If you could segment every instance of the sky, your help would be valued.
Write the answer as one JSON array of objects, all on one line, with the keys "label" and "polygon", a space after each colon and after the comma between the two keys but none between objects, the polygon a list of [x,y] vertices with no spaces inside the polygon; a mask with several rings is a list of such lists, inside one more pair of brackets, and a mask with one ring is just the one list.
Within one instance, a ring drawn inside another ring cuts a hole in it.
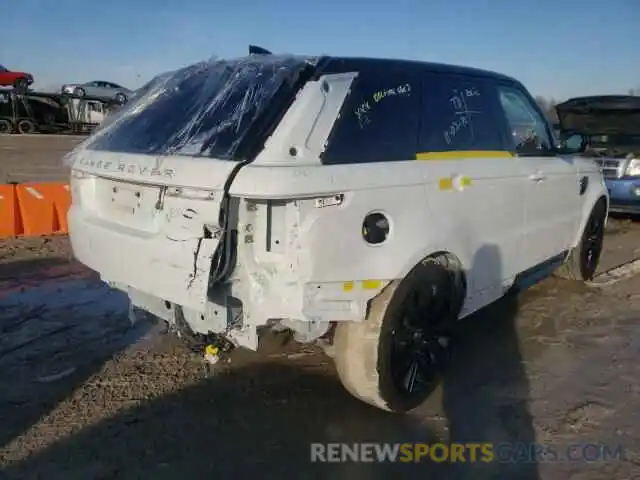
[{"label": "sky", "polygon": [[630,88],[640,88],[640,0],[609,0],[605,2],[582,0],[540,0],[529,2],[514,0],[397,0],[393,2],[369,0],[320,1],[268,0],[0,0],[0,63],[10,69],[28,71],[35,76],[35,89],[54,89],[65,83],[107,80],[135,89],[159,73],[213,57],[236,57],[246,55],[249,44],[256,44],[278,53],[325,54],[413,59],[463,65],[494,70],[516,77],[534,94],[561,100],[573,96],[597,94],[626,94]]}]

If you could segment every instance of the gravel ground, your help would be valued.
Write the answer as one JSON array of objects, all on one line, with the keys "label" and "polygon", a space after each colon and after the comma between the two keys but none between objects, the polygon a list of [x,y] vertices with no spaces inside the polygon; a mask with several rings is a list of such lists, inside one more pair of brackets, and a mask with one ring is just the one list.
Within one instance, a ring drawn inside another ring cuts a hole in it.
[{"label": "gravel ground", "polygon": [[33,182],[67,181],[69,176],[69,169],[62,164],[62,157],[74,147],[86,138],[85,136],[59,135],[37,135],[0,135],[0,183],[21,182]]},{"label": "gravel ground", "polygon": [[[251,475],[258,478],[386,478],[394,474],[409,478],[609,479],[640,478],[639,354],[640,350],[640,277],[633,277],[607,287],[591,287],[550,279],[515,299],[506,299],[464,321],[450,372],[432,398],[417,411],[404,417],[387,414],[352,399],[340,386],[331,361],[313,347],[298,347],[275,335],[265,339],[260,353],[235,351],[231,363],[212,368],[149,320],[130,325],[125,297],[102,286],[95,276],[73,261],[65,237],[51,238],[0,242],[0,467],[6,478],[31,479],[184,478],[190,475]],[[562,453],[569,444],[578,442],[601,443],[624,448],[624,460],[599,461],[442,464],[426,461],[416,464],[314,464],[309,461],[309,442],[434,442],[439,441],[513,441],[549,444]],[[604,263],[623,264],[639,243],[639,226],[617,221],[612,226]]]}]

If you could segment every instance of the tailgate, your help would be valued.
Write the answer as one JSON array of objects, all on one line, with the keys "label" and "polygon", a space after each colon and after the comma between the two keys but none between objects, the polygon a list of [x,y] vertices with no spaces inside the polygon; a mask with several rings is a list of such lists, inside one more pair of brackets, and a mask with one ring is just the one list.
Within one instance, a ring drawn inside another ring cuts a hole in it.
[{"label": "tailgate", "polygon": [[74,253],[78,260],[99,273],[103,279],[122,289],[132,288],[183,306],[204,311],[212,258],[222,235],[218,222],[223,194],[221,190],[153,184],[95,175],[86,171],[75,170],[71,176],[72,206],[69,212],[70,236]]}]

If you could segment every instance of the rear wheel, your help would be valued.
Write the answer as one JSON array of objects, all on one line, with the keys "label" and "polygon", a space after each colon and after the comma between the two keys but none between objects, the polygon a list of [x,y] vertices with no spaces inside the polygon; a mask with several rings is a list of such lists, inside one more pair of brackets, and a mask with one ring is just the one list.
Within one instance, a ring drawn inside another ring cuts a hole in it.
[{"label": "rear wheel", "polygon": [[582,281],[589,281],[593,279],[598,266],[603,246],[605,231],[606,209],[606,204],[604,200],[600,200],[595,206],[592,211],[587,222],[579,243],[570,253],[568,258],[564,265],[560,267],[556,273],[557,276],[571,280]]},{"label": "rear wheel", "polygon": [[432,257],[416,267],[404,280],[391,282],[371,303],[367,318],[361,322],[339,322],[334,337],[334,358],[339,376],[344,386],[353,396],[380,409],[396,412],[406,412],[421,405],[436,387],[449,359],[452,322],[456,319],[462,305],[464,294],[458,274]]},{"label": "rear wheel", "polygon": [[18,121],[17,128],[18,132],[22,134],[31,134],[36,132],[36,126],[34,122],[30,120],[25,119]]},{"label": "rear wheel", "polygon": [[115,97],[115,99],[117,102],[122,104],[126,102],[127,98],[124,94],[120,93],[118,93]]},{"label": "rear wheel", "polygon": [[13,132],[13,126],[12,122],[7,119],[0,119],[0,134],[9,134]]}]

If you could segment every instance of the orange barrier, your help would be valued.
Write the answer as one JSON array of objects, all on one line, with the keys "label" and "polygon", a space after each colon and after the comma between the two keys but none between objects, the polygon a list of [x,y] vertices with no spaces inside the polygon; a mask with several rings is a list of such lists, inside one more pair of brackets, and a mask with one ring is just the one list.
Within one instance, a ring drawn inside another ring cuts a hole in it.
[{"label": "orange barrier", "polygon": [[71,201],[68,185],[61,183],[26,183],[13,185],[0,185],[0,238],[19,236],[42,236],[68,233],[67,214]]},{"label": "orange barrier", "polygon": [[12,237],[18,235],[22,232],[21,218],[17,210],[17,199],[14,185],[0,185],[0,238]]}]

